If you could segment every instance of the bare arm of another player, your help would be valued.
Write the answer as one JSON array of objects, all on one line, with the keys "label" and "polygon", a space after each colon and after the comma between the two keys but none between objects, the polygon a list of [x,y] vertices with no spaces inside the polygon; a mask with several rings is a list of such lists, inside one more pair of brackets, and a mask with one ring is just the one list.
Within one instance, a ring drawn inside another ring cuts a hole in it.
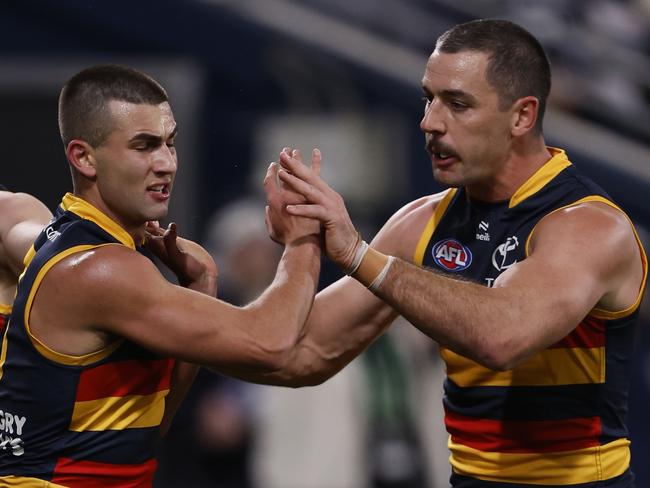
[{"label": "bare arm of another player", "polygon": [[52,218],[51,212],[37,198],[25,193],[14,193],[0,190],[0,251],[5,262],[17,277],[23,270],[23,259],[38,234],[42,229]]},{"label": "bare arm of another player", "polygon": [[[42,282],[35,300],[30,319],[32,329],[42,341],[62,353],[97,350],[116,338],[123,337],[161,354],[219,369],[225,368],[263,373],[281,368],[290,349],[294,347],[311,308],[317,284],[320,266],[319,225],[312,221],[300,218],[286,218],[278,236],[286,245],[273,283],[260,297],[245,307],[237,307],[211,297],[168,283],[148,259],[123,246],[111,245],[72,255],[53,267]],[[267,174],[265,185],[276,185],[276,170],[272,167]]]},{"label": "bare arm of another player", "polygon": [[[377,294],[430,337],[460,353],[492,369],[509,369],[565,336],[596,306],[609,310],[624,310],[636,302],[643,278],[640,249],[629,221],[621,212],[601,203],[586,203],[553,213],[541,221],[531,240],[529,258],[513,266],[500,276],[493,288],[453,279],[441,274],[414,266],[399,259],[395,260]],[[316,174],[293,158],[283,156],[282,163],[287,170],[280,173],[281,179],[302,194],[311,204],[288,206],[288,212],[320,219],[324,228],[327,254],[342,267],[349,266],[354,255],[350,250],[350,243],[356,242],[356,231],[350,231],[351,225],[341,198]]]}]

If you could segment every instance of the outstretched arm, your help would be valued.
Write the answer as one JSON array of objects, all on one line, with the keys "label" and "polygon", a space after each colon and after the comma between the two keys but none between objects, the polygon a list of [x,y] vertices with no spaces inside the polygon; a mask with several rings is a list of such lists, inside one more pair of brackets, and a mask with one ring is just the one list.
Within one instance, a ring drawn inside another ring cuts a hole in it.
[{"label": "outstretched arm", "polygon": [[[368,291],[364,285],[349,277],[344,277],[321,292],[317,296],[307,324],[296,346],[291,350],[283,368],[258,378],[243,376],[247,380],[295,387],[319,384],[335,374],[356,357],[391,324],[397,315],[394,309]],[[439,197],[427,197],[408,204],[397,212],[382,228],[371,244],[384,252],[400,256],[411,260],[419,237],[436,204]],[[284,201],[270,203],[274,205],[298,204],[306,202],[302,196],[287,194]],[[321,156],[319,150],[313,150],[311,170],[318,175]],[[289,156],[301,160],[300,152],[284,149],[281,159]],[[325,231],[327,247],[332,245],[327,241],[330,235]],[[272,232],[275,222],[271,220],[269,224]],[[349,223],[354,236],[356,231]]]},{"label": "outstretched arm", "polygon": [[[358,257],[360,266],[352,275],[367,287],[374,283],[375,293],[430,337],[458,352],[492,369],[509,369],[568,334],[596,306],[609,310],[623,310],[636,303],[643,281],[642,253],[629,221],[620,211],[601,203],[585,203],[550,214],[540,222],[531,240],[529,257],[503,273],[492,288],[453,279],[445,275],[414,266],[398,258],[392,259],[372,247],[364,254],[341,197],[317,175],[295,158],[286,156],[281,159],[284,170],[279,174],[282,180],[306,199],[308,203],[287,206],[288,213],[319,219],[325,231],[326,252],[342,269],[349,269]],[[561,239],[563,252],[558,252],[557,243]]]},{"label": "outstretched arm", "polygon": [[[107,245],[76,253],[64,258],[50,269],[42,280],[30,313],[30,328],[37,337],[51,348],[64,354],[81,355],[95,351],[114,342],[116,338],[125,338],[159,354],[218,369],[244,370],[261,373],[280,369],[286,360],[288,351],[295,346],[310,311],[318,280],[320,265],[319,227],[317,223],[298,217],[288,216],[278,231],[278,239],[285,243],[285,249],[273,282],[260,297],[244,307],[237,307],[201,293],[169,283],[149,260],[125,246]],[[281,193],[274,166],[267,173],[265,185],[277,185],[276,192]]]}]

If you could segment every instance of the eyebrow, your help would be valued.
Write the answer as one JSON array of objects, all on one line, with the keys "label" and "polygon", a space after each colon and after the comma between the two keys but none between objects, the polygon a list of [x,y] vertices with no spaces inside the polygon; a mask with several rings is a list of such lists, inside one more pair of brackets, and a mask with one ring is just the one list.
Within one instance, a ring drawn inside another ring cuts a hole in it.
[{"label": "eyebrow", "polygon": [[[464,99],[472,103],[477,103],[477,99],[472,95],[466,91],[453,89],[441,90],[440,95],[444,98],[459,98]],[[431,95],[431,93],[426,86],[422,85],[422,90],[425,95]]]},{"label": "eyebrow", "polygon": [[[143,141],[153,143],[161,143],[162,139],[160,136],[145,132],[141,132],[134,135],[130,140],[130,142],[139,141]],[[173,139],[177,134],[178,130],[178,126],[175,126],[167,139]]]}]

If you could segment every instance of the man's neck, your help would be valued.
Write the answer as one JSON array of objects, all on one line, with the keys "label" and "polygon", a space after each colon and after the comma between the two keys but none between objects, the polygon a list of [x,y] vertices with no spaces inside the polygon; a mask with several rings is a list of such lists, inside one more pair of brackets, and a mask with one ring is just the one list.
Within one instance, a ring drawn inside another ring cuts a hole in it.
[{"label": "man's neck", "polygon": [[551,159],[552,155],[544,142],[543,137],[535,138],[535,143],[513,145],[509,158],[503,165],[500,171],[495,175],[494,179],[483,184],[473,185],[468,185],[466,189],[469,196],[475,199],[488,202],[509,200],[526,181]]}]

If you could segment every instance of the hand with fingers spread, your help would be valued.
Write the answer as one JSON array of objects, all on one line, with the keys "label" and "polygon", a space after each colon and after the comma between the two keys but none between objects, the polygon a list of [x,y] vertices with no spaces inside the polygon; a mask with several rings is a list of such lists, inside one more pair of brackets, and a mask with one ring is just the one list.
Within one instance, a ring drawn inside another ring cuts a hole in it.
[{"label": "hand with fingers spread", "polygon": [[[306,201],[302,195],[283,184],[279,177],[281,171],[279,163],[273,162],[268,169],[264,181],[264,187],[266,192],[268,204],[266,208],[266,223],[269,235],[274,241],[286,245],[310,236],[316,238],[320,236],[320,224],[318,220],[288,213],[286,209],[288,205],[302,204]],[[302,164],[302,158],[299,151],[288,148],[284,148],[281,155],[290,155]],[[312,167],[320,168],[320,153],[312,155]]]},{"label": "hand with fingers spread", "polygon": [[192,241],[177,236],[177,227],[176,223],[170,223],[165,230],[157,222],[151,221],[146,223],[146,238],[145,245],[150,250],[167,266],[176,274],[180,285],[211,296],[216,296],[217,290],[217,281],[218,269],[211,255],[200,245]]},{"label": "hand with fingers spread", "polygon": [[295,152],[283,151],[280,156],[280,163],[282,168],[279,172],[279,177],[286,186],[303,197],[304,202],[289,203],[286,209],[289,214],[317,219],[321,222],[324,235],[326,255],[346,271],[352,268],[358,249],[362,242],[361,238],[351,221],[342,197],[327,184],[320,176],[321,152],[314,148],[311,168],[302,163],[299,153],[296,157]]}]

